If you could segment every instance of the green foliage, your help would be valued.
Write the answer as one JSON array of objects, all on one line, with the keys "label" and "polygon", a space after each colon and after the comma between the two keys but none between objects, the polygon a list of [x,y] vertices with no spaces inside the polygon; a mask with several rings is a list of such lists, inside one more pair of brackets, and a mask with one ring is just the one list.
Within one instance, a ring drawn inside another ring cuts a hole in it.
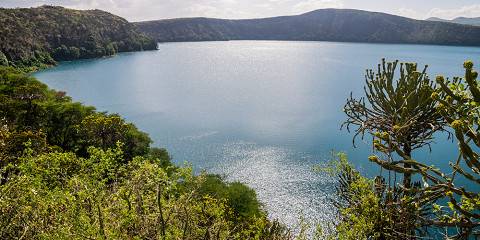
[{"label": "green foliage", "polygon": [[74,151],[82,156],[86,156],[88,147],[93,146],[99,147],[105,150],[113,146],[119,141],[123,143],[126,159],[131,159],[135,156],[148,154],[151,140],[146,133],[141,132],[132,124],[127,123],[117,115],[108,115],[104,113],[95,113],[94,108],[75,103],[62,92],[50,91],[47,86],[34,79],[12,68],[0,67],[0,116],[13,132],[33,131],[45,133],[48,145],[58,147],[66,151]]},{"label": "green foliage", "polygon": [[[368,210],[370,206],[380,209],[380,215],[376,219],[394,220],[394,228],[377,228],[384,222],[375,222],[372,234],[368,234],[367,239],[378,236],[388,236],[396,239],[413,238],[419,238],[433,232],[428,232],[427,228],[439,228],[442,235],[445,239],[472,239],[480,234],[480,196],[478,192],[478,185],[480,181],[480,158],[478,152],[480,145],[480,88],[478,84],[478,74],[474,69],[474,64],[470,61],[464,62],[465,74],[464,78],[456,77],[452,79],[447,79],[442,76],[437,77],[438,88],[430,94],[429,109],[433,106],[437,115],[441,116],[439,127],[445,122],[449,125],[458,143],[459,149],[459,157],[454,161],[450,162],[451,171],[437,169],[432,166],[425,165],[411,159],[393,146],[392,142],[398,142],[399,136],[395,134],[404,130],[404,126],[396,124],[392,127],[393,131],[381,131],[374,133],[375,138],[374,143],[375,149],[387,155],[392,149],[405,159],[400,161],[395,161],[391,159],[381,160],[379,156],[371,156],[369,160],[378,164],[387,170],[403,174],[417,174],[422,177],[423,186],[418,185],[411,188],[399,188],[386,185],[383,179],[378,177],[373,183],[374,194],[372,196],[372,181],[369,186],[365,181],[355,177],[355,173],[344,174],[340,175],[340,189],[338,193],[342,201],[339,208],[342,220],[337,227],[338,233],[347,232],[347,236],[353,236],[357,225],[365,229],[370,229],[370,216],[378,216],[376,212]],[[406,224],[414,224],[404,229],[416,229],[416,231],[407,231],[408,235],[398,236],[389,236],[384,234],[398,233],[398,227]],[[423,118],[412,118],[408,128],[426,122]],[[431,135],[420,135],[420,141],[411,143],[424,144],[431,140]],[[370,101],[376,110],[381,109],[380,105],[374,105],[385,100]],[[414,87],[415,92],[424,91],[420,86]],[[424,129],[427,133],[434,130],[434,125],[429,129]],[[362,112],[355,108],[349,113]],[[375,92],[383,88],[380,86],[375,86]],[[421,229],[426,229],[422,236]],[[352,172],[346,168],[345,173]],[[438,238],[441,235],[432,235]],[[366,195],[368,199],[361,198]],[[357,202],[366,204],[353,204]]]},{"label": "green foliage", "polygon": [[[478,192],[478,185],[480,182],[480,158],[478,152],[480,145],[480,134],[479,130],[480,122],[480,89],[478,85],[478,74],[474,69],[474,65],[472,61],[467,61],[464,63],[465,73],[464,78],[456,77],[451,80],[446,79],[442,76],[437,76],[438,90],[431,96],[440,102],[438,110],[449,124],[453,130],[459,147],[459,158],[455,161],[449,162],[452,169],[452,173],[448,175],[444,174],[435,178],[435,184],[428,189],[429,192],[440,195],[447,198],[447,206],[443,206],[439,203],[434,205],[434,211],[436,218],[431,221],[440,227],[452,227],[448,233],[450,238],[466,239],[480,234],[480,217],[478,213],[480,209],[480,195]],[[459,185],[456,181],[460,176],[470,183],[466,186]],[[425,171],[425,175],[429,173]]]},{"label": "green foliage", "polygon": [[[355,138],[368,132],[379,140],[374,142],[374,146],[377,150],[386,154],[396,153],[405,160],[411,160],[411,154],[413,150],[429,145],[435,132],[442,129],[444,124],[442,117],[436,110],[437,100],[431,98],[434,88],[433,84],[426,73],[427,66],[421,72],[417,71],[417,63],[400,63],[400,68],[397,72],[398,61],[388,63],[383,59],[376,72],[367,69],[365,93],[366,98],[355,99],[351,97],[345,105],[344,110],[348,118],[344,125],[348,130],[351,125],[357,126]],[[394,78],[398,71],[399,75],[398,81]],[[410,168],[408,164],[404,164],[404,168]],[[406,173],[406,180],[411,177]],[[387,166],[391,167],[402,167],[400,166]]]},{"label": "green foliage", "polygon": [[15,132],[11,132],[6,125],[3,125],[3,128],[0,132],[0,184],[6,182],[12,173],[14,173],[18,171],[17,167],[19,163],[18,159],[26,154],[28,149],[28,154],[40,154],[46,152],[48,149],[45,135],[42,131],[36,132],[29,131]]},{"label": "green foliage", "polygon": [[166,169],[173,166],[171,162],[171,158],[167,150],[166,149],[158,148],[150,148],[146,158],[148,158],[153,160],[163,168]]},{"label": "green foliage", "polygon": [[45,109],[43,117],[47,120],[43,125],[43,127],[47,133],[48,141],[51,145],[54,145],[66,150],[80,151],[84,146],[80,144],[83,140],[81,132],[78,131],[78,125],[88,116],[92,115],[94,111],[94,107],[86,107],[79,103],[71,102],[70,98],[67,97],[64,92],[56,92],[53,98],[48,101],[43,102],[41,105]]},{"label": "green foliage", "polygon": [[154,160],[138,157],[126,165],[121,165],[122,152],[119,147],[106,151],[91,147],[89,159],[79,158],[72,153],[53,153],[34,156],[27,156],[21,159],[20,171],[5,184],[0,186],[0,227],[0,238],[7,239],[23,237],[29,239],[35,238],[50,239],[64,238],[75,239],[96,238],[111,239],[242,239],[288,239],[286,230],[275,223],[271,223],[263,216],[237,217],[227,203],[228,199],[213,197],[208,194],[203,194],[200,190],[206,183],[207,175],[194,176],[190,168],[177,168],[171,175]]},{"label": "green foliage", "polygon": [[255,191],[247,186],[239,182],[227,183],[218,175],[206,175],[204,183],[201,186],[199,190],[200,193],[211,196],[217,199],[225,199],[228,206],[231,207],[235,216],[245,218],[249,218],[257,216],[265,216],[265,213],[261,209],[260,203],[257,200]]},{"label": "green foliage", "polygon": [[340,183],[337,189],[340,199],[337,203],[339,213],[342,219],[336,228],[339,239],[381,239],[382,233],[387,232],[385,228],[393,224],[392,219],[385,215],[381,206],[381,200],[374,190],[374,182],[364,177],[350,165],[348,163],[345,155],[339,155],[339,175]]},{"label": "green foliage", "polygon": [[[398,61],[388,63],[384,59],[378,66],[378,71],[367,70],[365,92],[366,98],[356,99],[350,96],[344,109],[348,117],[344,125],[348,130],[351,125],[357,127],[354,139],[359,135],[363,137],[366,132],[373,136],[373,147],[379,154],[368,157],[370,161],[377,164],[383,169],[388,171],[389,177],[387,182],[381,174],[375,180],[373,194],[377,196],[378,208],[381,214],[375,218],[379,221],[374,224],[376,228],[370,233],[370,237],[381,239],[386,238],[407,239],[428,234],[425,230],[431,224],[423,220],[429,214],[430,204],[441,196],[435,195],[423,196],[424,188],[428,185],[427,181],[432,180],[432,176],[424,173],[430,171],[438,176],[443,176],[438,170],[412,159],[412,151],[430,145],[436,132],[444,129],[445,121],[442,115],[437,111],[438,99],[430,97],[435,93],[435,87],[426,73],[427,66],[421,72],[417,71],[417,64],[411,63],[400,64],[400,69],[397,71]],[[359,197],[366,195],[360,189],[366,187],[363,182],[358,182],[358,177],[351,173],[340,176],[341,189],[338,193],[347,204],[339,207],[354,210],[353,214],[348,212],[341,212],[345,222],[355,221],[358,216],[362,220],[369,215],[375,216],[373,212],[354,212],[360,209],[355,206],[359,205],[361,210],[365,207]],[[417,173],[422,177],[423,185],[419,182],[412,183],[412,177]],[[398,186],[396,182],[396,174],[403,174],[403,185]],[[355,188],[357,181],[362,188]],[[366,196],[370,198],[364,201],[372,200],[371,195]],[[395,80],[397,72],[400,76]],[[394,181],[392,181],[391,174],[393,174]],[[396,161],[396,157],[402,158]]]},{"label": "green foliage", "polygon": [[64,45],[62,45],[53,50],[52,54],[53,58],[59,61],[72,60],[78,59],[81,58],[81,53],[79,48],[75,47],[67,47]]},{"label": "green foliage", "polygon": [[9,65],[14,67],[24,72],[31,72],[36,71],[40,69],[43,69],[56,64],[56,62],[52,57],[50,53],[44,50],[35,50],[27,57],[16,60],[12,59],[9,59]]},{"label": "green foliage", "polygon": [[104,149],[113,146],[118,142],[121,142],[125,144],[126,158],[130,159],[136,156],[148,154],[151,140],[145,133],[141,132],[132,124],[126,123],[119,115],[92,114],[84,118],[81,123],[77,127],[77,131],[80,135],[81,143],[84,146],[95,146]]},{"label": "green foliage", "polygon": [[4,53],[0,51],[0,66],[8,66],[9,64],[8,60]]},{"label": "green foliage", "polygon": [[338,153],[332,161],[329,172],[335,174],[338,179],[338,183],[336,187],[337,198],[334,203],[338,210],[339,221],[336,226],[335,238],[342,239],[409,239],[415,236],[410,234],[410,230],[416,228],[416,217],[421,216],[425,214],[421,208],[411,202],[406,200],[403,190],[399,188],[389,188],[384,181],[382,177],[377,177],[373,180],[363,176],[348,162],[346,154],[342,153]]}]

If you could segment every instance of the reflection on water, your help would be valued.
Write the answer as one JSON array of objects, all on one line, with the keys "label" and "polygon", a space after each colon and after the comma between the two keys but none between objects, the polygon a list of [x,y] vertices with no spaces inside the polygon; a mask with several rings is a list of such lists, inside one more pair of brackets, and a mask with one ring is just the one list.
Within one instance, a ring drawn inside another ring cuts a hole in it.
[{"label": "reflection on water", "polygon": [[[480,48],[406,45],[360,44],[320,42],[268,42],[234,41],[221,42],[161,44],[158,51],[121,54],[111,58],[63,63],[58,67],[34,74],[51,87],[68,92],[75,100],[96,106],[99,110],[119,113],[150,134],[157,146],[166,147],[177,163],[190,162],[197,171],[203,169],[226,176],[230,181],[241,181],[256,189],[259,197],[271,216],[291,225],[296,223],[301,212],[308,220],[318,221],[333,220],[334,211],[329,200],[332,196],[334,181],[329,175],[312,172],[312,166],[328,160],[331,150],[346,151],[352,160],[365,174],[374,175],[379,173],[379,168],[366,161],[370,151],[368,138],[356,149],[352,148],[351,134],[338,129],[345,118],[341,108],[352,90],[357,97],[362,94],[364,82],[363,75],[366,68],[376,67],[382,57],[429,64],[431,76],[441,73],[449,76],[462,74],[462,64],[465,59],[479,59]],[[415,157],[442,167],[448,166],[448,161],[455,160],[455,145],[442,138],[433,147],[432,155],[427,151],[416,153]]]},{"label": "reflection on water", "polygon": [[[284,148],[274,147],[261,147],[251,143],[239,143],[224,144],[222,151],[223,159],[218,166],[217,171],[225,173],[228,179],[244,182],[258,190],[260,200],[263,202],[268,209],[278,209],[271,212],[271,218],[279,218],[288,223],[295,223],[298,219],[298,214],[302,214],[306,216],[313,216],[317,215],[319,221],[330,220],[334,214],[330,200],[333,196],[331,194],[333,179],[325,174],[316,173],[311,169],[316,162],[311,156],[297,154]],[[290,161],[301,156],[301,160],[297,162]],[[316,189],[322,189],[318,192]]]}]

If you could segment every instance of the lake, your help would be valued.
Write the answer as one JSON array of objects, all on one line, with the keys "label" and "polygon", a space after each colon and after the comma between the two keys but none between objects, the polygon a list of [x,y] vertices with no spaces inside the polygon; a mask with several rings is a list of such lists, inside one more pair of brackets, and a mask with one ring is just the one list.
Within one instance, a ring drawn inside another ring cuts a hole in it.
[{"label": "lake", "polygon": [[[62,63],[57,67],[35,73],[36,77],[55,89],[65,91],[77,101],[94,106],[99,110],[120,114],[151,136],[155,146],[167,148],[177,164],[190,163],[198,173],[202,170],[223,175],[230,181],[241,181],[254,188],[272,218],[277,218],[290,226],[295,226],[301,214],[310,221],[324,222],[334,220],[334,209],[330,201],[334,197],[333,188],[336,180],[327,174],[314,172],[312,167],[330,160],[332,150],[347,152],[351,161],[365,174],[372,176],[380,173],[379,167],[369,163],[367,158],[371,153],[370,138],[358,142],[355,149],[352,144],[352,134],[339,128],[345,116],[341,109],[352,91],[356,97],[363,95],[364,73],[366,68],[375,68],[382,58],[429,65],[429,74],[433,80],[438,73],[448,76],[459,76],[463,74],[463,63],[465,59],[480,60],[480,48],[412,45],[360,44],[356,43],[251,41],[232,41],[226,42],[179,43],[160,44],[158,51],[126,53],[110,58]],[[427,150],[415,153],[414,157],[439,166],[446,166],[456,158],[456,145],[441,135],[431,153]]]}]

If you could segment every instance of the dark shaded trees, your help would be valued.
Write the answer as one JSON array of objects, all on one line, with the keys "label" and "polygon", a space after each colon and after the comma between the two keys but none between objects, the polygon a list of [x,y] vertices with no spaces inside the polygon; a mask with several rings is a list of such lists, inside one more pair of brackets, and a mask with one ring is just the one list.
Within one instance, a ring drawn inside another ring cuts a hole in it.
[{"label": "dark shaded trees", "polygon": [[149,153],[151,140],[146,133],[141,132],[132,124],[127,123],[117,115],[108,115],[104,113],[96,113],[94,108],[75,103],[63,93],[50,90],[47,86],[15,69],[7,67],[0,67],[0,113],[0,118],[12,133],[33,132],[43,132],[49,146],[56,147],[66,151],[72,151],[82,156],[87,156],[88,147],[93,146],[105,149],[115,146],[117,142],[123,142],[126,159],[131,159],[135,156],[141,156]]}]

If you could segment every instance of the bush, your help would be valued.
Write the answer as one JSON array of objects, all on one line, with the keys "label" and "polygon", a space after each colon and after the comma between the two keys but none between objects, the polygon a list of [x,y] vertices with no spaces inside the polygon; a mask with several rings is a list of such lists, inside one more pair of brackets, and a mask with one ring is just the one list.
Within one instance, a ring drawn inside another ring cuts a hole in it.
[{"label": "bush", "polygon": [[199,190],[205,183],[208,177],[204,175],[194,176],[190,168],[178,168],[170,175],[154,161],[139,156],[126,165],[119,165],[122,151],[118,148],[106,151],[92,147],[89,159],[78,158],[73,153],[53,153],[42,155],[25,157],[19,167],[21,171],[10,179],[6,184],[0,186],[0,227],[0,239],[13,239],[23,237],[29,239],[41,238],[45,239],[60,238],[78,239],[93,238],[116,239],[245,239],[287,239],[289,233],[277,223],[271,223],[263,216],[251,216],[247,218],[236,218],[228,204],[227,199],[217,198],[202,194]]},{"label": "bush", "polygon": [[173,167],[173,165],[171,161],[171,158],[167,150],[162,148],[150,148],[147,157],[148,159],[152,159],[153,160],[163,168],[166,169],[169,167]]},{"label": "bush", "polygon": [[84,118],[81,123],[76,127],[80,135],[80,141],[83,146],[83,150],[91,146],[99,147],[103,149],[107,149],[113,146],[118,142],[121,142],[125,144],[125,154],[127,159],[131,159],[135,156],[140,156],[148,153],[151,140],[146,133],[141,132],[132,124],[126,123],[119,115],[92,114]]},{"label": "bush", "polygon": [[201,186],[199,192],[204,195],[208,195],[213,197],[217,199],[226,199],[226,202],[230,208],[231,207],[236,217],[240,217],[247,218],[257,216],[264,216],[265,214],[262,210],[260,204],[257,199],[255,191],[247,186],[239,182],[227,183],[218,175],[206,175],[205,180]]}]

